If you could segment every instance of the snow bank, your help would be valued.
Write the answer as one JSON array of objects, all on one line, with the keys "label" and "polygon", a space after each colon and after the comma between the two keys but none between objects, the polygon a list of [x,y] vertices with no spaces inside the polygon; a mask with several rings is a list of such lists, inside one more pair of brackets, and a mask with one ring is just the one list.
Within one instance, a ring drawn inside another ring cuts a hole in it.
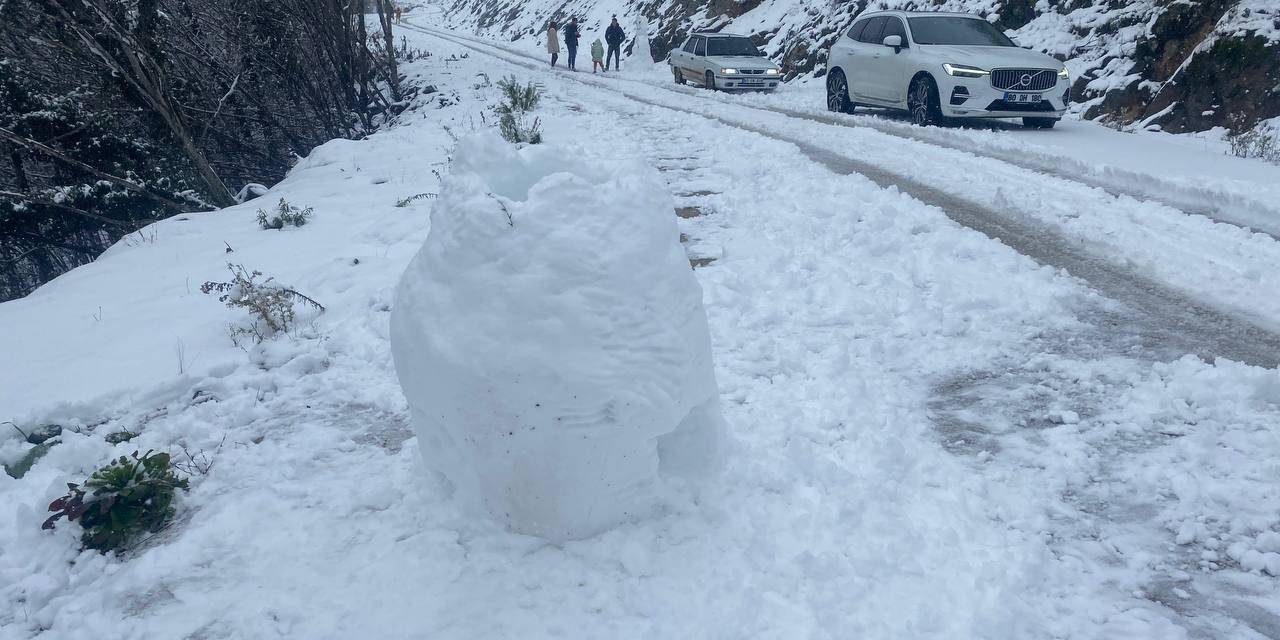
[{"label": "snow bank", "polygon": [[402,277],[392,315],[391,338],[396,367],[427,464],[447,477],[463,505],[481,507],[513,530],[561,541],[588,536],[651,508],[669,478],[698,477],[713,466],[719,447],[721,423],[701,289],[679,244],[672,201],[653,169],[635,162],[591,163],[578,158],[579,150],[544,145],[515,149],[490,132],[463,140],[455,155],[452,175],[433,213],[429,237]]}]

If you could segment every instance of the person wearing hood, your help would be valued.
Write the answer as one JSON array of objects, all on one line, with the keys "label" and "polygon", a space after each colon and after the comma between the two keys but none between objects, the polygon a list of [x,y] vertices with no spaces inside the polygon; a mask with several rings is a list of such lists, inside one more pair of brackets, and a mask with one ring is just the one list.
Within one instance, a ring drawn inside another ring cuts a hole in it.
[{"label": "person wearing hood", "polygon": [[603,63],[605,52],[603,45],[600,39],[598,38],[591,44],[591,53],[593,64],[593,73],[597,73],[597,70],[603,69]]},{"label": "person wearing hood", "polygon": [[620,48],[625,39],[625,34],[618,22],[616,15],[612,19],[610,26],[606,30],[605,39],[608,46],[608,52],[604,67],[607,72],[609,65],[609,59],[613,60],[615,70],[620,70]]},{"label": "person wearing hood", "polygon": [[551,54],[550,64],[554,68],[558,59],[559,45],[558,30],[556,22],[550,22],[546,32],[546,42],[547,52]]},{"label": "person wearing hood", "polygon": [[564,42],[567,50],[567,68],[570,70],[576,70],[576,58],[580,34],[576,18],[571,17],[564,28],[563,33]]}]

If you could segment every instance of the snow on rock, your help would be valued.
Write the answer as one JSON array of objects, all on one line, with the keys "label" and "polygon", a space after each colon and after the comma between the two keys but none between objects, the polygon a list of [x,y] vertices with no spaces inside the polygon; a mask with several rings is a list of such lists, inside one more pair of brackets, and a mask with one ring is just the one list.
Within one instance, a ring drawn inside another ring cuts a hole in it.
[{"label": "snow on rock", "polygon": [[586,160],[578,149],[541,145],[517,149],[490,132],[462,140],[453,161],[453,172],[433,212],[429,237],[402,277],[391,319],[391,342],[397,370],[427,464],[447,478],[463,506],[480,507],[513,530],[559,541],[589,536],[650,509],[664,492],[715,467],[722,430],[702,293],[679,242],[672,201],[654,170],[634,161]]}]

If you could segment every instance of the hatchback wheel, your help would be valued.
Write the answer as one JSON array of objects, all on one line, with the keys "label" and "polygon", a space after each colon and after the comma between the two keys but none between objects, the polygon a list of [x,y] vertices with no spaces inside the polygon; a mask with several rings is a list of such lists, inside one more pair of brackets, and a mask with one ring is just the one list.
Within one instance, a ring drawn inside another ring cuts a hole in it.
[{"label": "hatchback wheel", "polygon": [[715,91],[716,90],[715,79],[714,74],[710,71],[706,71],[704,80],[704,84],[705,88]]},{"label": "hatchback wheel", "polygon": [[943,124],[943,118],[940,107],[937,88],[933,80],[925,75],[913,81],[909,89],[908,105],[913,123],[921,126],[938,125]]},{"label": "hatchback wheel", "polygon": [[674,78],[674,82],[679,85],[686,84],[686,80],[683,75],[683,73],[679,67],[674,67],[673,65],[672,69]]},{"label": "hatchback wheel", "polygon": [[827,97],[827,107],[829,111],[840,113],[852,113],[855,108],[849,97],[848,84],[843,72],[837,69],[828,74],[826,85]]}]

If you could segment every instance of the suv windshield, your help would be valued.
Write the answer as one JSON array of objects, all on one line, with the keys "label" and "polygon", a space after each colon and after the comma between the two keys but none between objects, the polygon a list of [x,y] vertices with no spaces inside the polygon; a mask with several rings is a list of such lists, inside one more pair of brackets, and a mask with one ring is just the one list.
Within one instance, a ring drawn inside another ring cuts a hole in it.
[{"label": "suv windshield", "polygon": [[908,19],[914,42],[923,45],[949,45],[1000,46],[1011,47],[1016,45],[998,29],[985,20],[973,18],[951,17],[912,17]]},{"label": "suv windshield", "polygon": [[708,39],[708,46],[707,55],[712,56],[754,56],[758,57],[763,55],[756,47],[748,37],[713,37]]}]

